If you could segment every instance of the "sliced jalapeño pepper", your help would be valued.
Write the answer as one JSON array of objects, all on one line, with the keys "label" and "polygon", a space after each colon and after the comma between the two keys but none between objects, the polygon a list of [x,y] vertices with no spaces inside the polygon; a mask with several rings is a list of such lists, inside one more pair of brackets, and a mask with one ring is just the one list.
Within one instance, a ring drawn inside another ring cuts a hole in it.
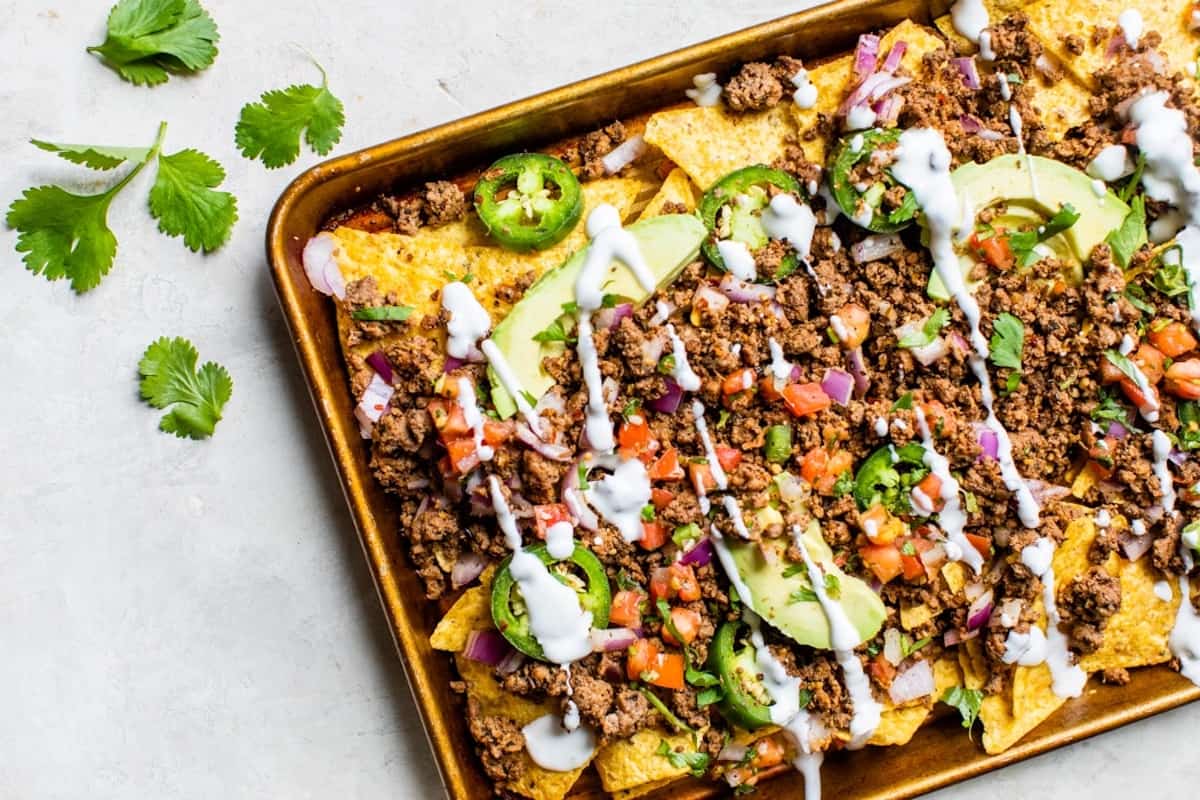
[{"label": "sliced jalape\u00f1o pepper", "polygon": [[899,514],[911,511],[908,499],[909,491],[929,472],[924,463],[925,450],[919,442],[911,442],[900,447],[890,445],[881,447],[872,453],[862,464],[856,473],[853,494],[861,510],[866,510],[875,505],[881,503],[889,510]]},{"label": "sliced jalape\u00f1o pepper", "polygon": [[724,696],[717,707],[726,720],[745,730],[756,730],[772,724],[769,707],[772,700],[761,680],[755,649],[749,643],[738,641],[746,626],[740,621],[722,623],[710,645],[709,668],[717,673]]},{"label": "sliced jalape\u00f1o pepper", "polygon": [[[762,165],[756,165],[737,170],[727,175],[712,186],[701,201],[699,214],[709,233],[701,248],[708,261],[721,270],[728,271],[717,245],[719,240],[731,240],[743,243],[752,254],[770,243],[770,238],[761,222],[761,215],[774,194],[779,192],[792,193],[803,199],[804,193],[801,184],[787,172]],[[790,249],[771,279],[780,280],[793,272],[800,265],[796,253]]]},{"label": "sliced jalape\u00f1o pepper", "polygon": [[865,186],[856,183],[850,178],[854,167],[865,159],[870,159],[878,150],[894,148],[898,143],[901,130],[893,129],[873,129],[843,136],[834,148],[828,161],[827,173],[833,196],[842,212],[857,224],[877,233],[894,233],[906,227],[915,220],[918,210],[915,195],[907,189],[900,205],[891,209],[883,208],[884,196],[889,190],[902,185],[894,179],[887,168],[882,170],[882,178]]},{"label": "sliced jalape\u00f1o pepper", "polygon": [[564,162],[551,156],[538,153],[521,153],[503,157],[486,170],[474,189],[474,204],[480,219],[493,237],[505,247],[518,252],[544,249],[556,244],[569,234],[581,218],[584,204],[579,181]]},{"label": "sliced jalape\u00f1o pepper", "polygon": [[[572,554],[567,559],[557,560],[550,555],[546,545],[542,544],[525,549],[548,566],[553,576],[577,592],[582,610],[591,612],[593,628],[604,629],[608,623],[611,600],[609,584],[603,565],[590,551],[577,544]],[[530,622],[518,584],[511,574],[510,557],[501,564],[493,581],[491,601],[491,612],[498,630],[516,649],[535,659],[546,660],[543,650],[530,629]]]}]

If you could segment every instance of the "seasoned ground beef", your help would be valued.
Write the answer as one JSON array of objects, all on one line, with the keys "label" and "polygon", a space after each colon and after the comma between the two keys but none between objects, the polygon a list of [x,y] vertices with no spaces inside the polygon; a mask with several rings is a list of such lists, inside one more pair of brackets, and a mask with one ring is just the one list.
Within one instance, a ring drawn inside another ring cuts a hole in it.
[{"label": "seasoned ground beef", "polygon": [[586,135],[578,145],[575,156],[580,166],[580,177],[584,179],[594,179],[606,175],[606,170],[602,161],[603,157],[625,141],[627,135],[623,124],[618,120],[604,127]]},{"label": "seasoned ground beef", "polygon": [[487,775],[501,787],[520,779],[524,773],[524,760],[521,756],[525,743],[521,728],[507,717],[483,715],[477,701],[470,699],[467,706],[467,720],[472,736],[480,745],[480,756]]},{"label": "seasoned ground beef", "polygon": [[1058,599],[1060,615],[1064,624],[1070,627],[1071,645],[1077,652],[1088,653],[1098,649],[1102,641],[1104,627],[1111,616],[1119,609],[1121,601],[1121,584],[1119,578],[1108,574],[1102,566],[1092,566],[1088,571],[1060,590]]}]

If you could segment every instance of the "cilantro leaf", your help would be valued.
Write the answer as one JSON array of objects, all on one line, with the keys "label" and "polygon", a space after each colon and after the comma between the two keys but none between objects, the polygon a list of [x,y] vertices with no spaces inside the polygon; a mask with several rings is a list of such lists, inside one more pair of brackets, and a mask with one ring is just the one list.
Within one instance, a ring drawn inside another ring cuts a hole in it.
[{"label": "cilantro leaf", "polygon": [[705,688],[719,685],[719,678],[711,672],[703,671],[695,669],[690,664],[686,667],[685,674],[685,679],[689,685]]},{"label": "cilantro leaf", "polygon": [[666,757],[672,766],[678,769],[686,769],[695,777],[704,777],[709,764],[709,756],[702,752],[676,752],[665,739],[660,739],[660,744],[655,753]]},{"label": "cilantro leaf", "polygon": [[138,85],[156,85],[167,81],[171,72],[197,72],[212,64],[217,54],[216,42],[220,39],[214,20],[195,0],[121,0],[111,9],[107,22],[107,33],[104,44],[87,48],[125,80]]},{"label": "cilantro leaf", "polygon": [[708,706],[721,701],[724,697],[724,691],[719,685],[702,688],[696,695],[696,704],[698,708],[704,708]]},{"label": "cilantro leaf", "polygon": [[414,307],[406,306],[385,305],[359,309],[351,313],[351,317],[357,321],[380,322],[401,322],[406,321],[414,310]]},{"label": "cilantro leaf", "polygon": [[900,642],[902,655],[905,658],[922,649],[932,641],[932,637],[925,637],[914,642],[907,635],[902,633]]},{"label": "cilantro leaf", "polygon": [[949,311],[943,307],[936,310],[926,319],[919,330],[912,330],[899,339],[897,347],[906,348],[919,348],[931,344],[950,319]]},{"label": "cilantro leaf", "polygon": [[1134,171],[1118,193],[1119,198],[1124,202],[1130,203],[1139,186],[1145,167],[1145,154],[1139,153]]},{"label": "cilantro leaf", "polygon": [[1123,375],[1136,385],[1140,386],[1146,380],[1135,363],[1125,355],[1112,349],[1104,351],[1104,355],[1107,360],[1121,371]]},{"label": "cilantro leaf", "polygon": [[832,573],[827,573],[824,577],[824,584],[826,592],[830,598],[836,600],[840,598],[841,592],[840,578],[836,575]]},{"label": "cilantro leaf", "polygon": [[1172,298],[1186,294],[1189,290],[1188,278],[1180,260],[1176,255],[1176,250],[1173,248],[1166,251],[1160,261],[1160,265],[1152,277],[1150,282],[1153,287],[1161,293]]},{"label": "cilantro leaf", "polygon": [[1007,312],[1003,312],[998,315],[993,324],[993,334],[990,341],[990,357],[995,366],[1021,370],[1025,332],[1022,320]]},{"label": "cilantro leaf", "polygon": [[654,692],[644,686],[639,686],[638,689],[660,715],[666,723],[677,731],[682,732],[695,733],[695,730],[678,718]]},{"label": "cilantro leaf", "polygon": [[1128,414],[1126,408],[1112,395],[1103,389],[1100,389],[1100,401],[1090,414],[1093,421],[1115,421],[1126,425],[1128,421]]},{"label": "cilantro leaf", "polygon": [[294,85],[285,89],[267,91],[261,95],[260,102],[247,104],[242,108],[235,135],[236,144],[247,159],[260,159],[265,166],[272,169],[291,164],[300,155],[301,133],[311,149],[319,155],[325,156],[341,138],[341,129],[345,121],[344,107],[341,101],[329,91],[327,77],[323,69],[317,64],[322,76],[322,86]]},{"label": "cilantro leaf", "polygon": [[1147,243],[1146,216],[1143,196],[1139,195],[1132,199],[1129,212],[1119,226],[1107,235],[1105,241],[1111,248],[1114,258],[1122,268],[1128,268],[1134,255]]},{"label": "cilantro leaf", "polygon": [[148,347],[139,363],[141,397],[154,407],[161,409],[174,406],[160,421],[160,430],[182,438],[203,439],[212,435],[221,416],[222,409],[231,397],[233,382],[225,368],[209,361],[196,371],[198,353],[192,344],[183,338],[169,339],[163,336]]},{"label": "cilantro leaf", "polygon": [[946,690],[940,698],[942,702],[957,709],[962,717],[962,726],[967,729],[970,734],[979,715],[984,696],[983,691],[968,689],[958,685]]},{"label": "cilantro leaf", "polygon": [[541,343],[561,342],[571,344],[575,342],[575,338],[569,335],[562,321],[562,318],[557,318],[543,330],[533,335],[531,340]]},{"label": "cilantro leaf", "polygon": [[114,169],[127,161],[138,163],[146,161],[150,154],[150,148],[133,148],[97,145],[64,144],[32,139],[30,143],[42,150],[56,154],[68,162],[104,171]]},{"label": "cilantro leaf", "polygon": [[1009,246],[1017,260],[1017,264],[1022,267],[1028,267],[1040,259],[1036,249],[1037,245],[1070,228],[1079,218],[1081,214],[1069,203],[1063,205],[1049,220],[1032,230],[1015,232],[1008,234]]},{"label": "cilantro leaf", "polygon": [[808,586],[802,586],[789,594],[788,599],[788,603],[807,602],[817,602],[819,599],[814,590]]},{"label": "cilantro leaf", "polygon": [[1200,405],[1193,401],[1186,400],[1178,402],[1176,412],[1181,425],[1177,434],[1180,448],[1186,451],[1194,451],[1200,448]]},{"label": "cilantro leaf", "polygon": [[911,410],[913,407],[913,396],[912,392],[906,392],[892,405],[891,410],[893,412],[900,410]]},{"label": "cilantro leaf", "polygon": [[[1128,284],[1125,289],[1123,295],[1133,306],[1143,313],[1153,317],[1156,313],[1155,307],[1148,302],[1144,289],[1140,286],[1135,284]],[[1186,284],[1184,289],[1186,292]]]},{"label": "cilantro leaf", "polygon": [[159,230],[169,236],[183,236],[185,245],[194,252],[210,252],[219,248],[228,240],[232,228],[238,217],[236,199],[230,192],[215,191],[226,176],[222,166],[204,154],[192,149],[185,149],[174,154],[160,156],[155,183],[150,191],[149,204],[151,213],[159,222]]}]

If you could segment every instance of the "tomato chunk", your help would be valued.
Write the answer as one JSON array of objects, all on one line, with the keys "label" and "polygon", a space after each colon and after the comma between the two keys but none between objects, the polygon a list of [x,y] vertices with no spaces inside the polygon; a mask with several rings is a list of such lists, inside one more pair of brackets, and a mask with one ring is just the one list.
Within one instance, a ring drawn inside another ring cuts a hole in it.
[{"label": "tomato chunk", "polygon": [[666,525],[656,520],[655,521],[642,523],[643,537],[637,542],[642,549],[649,551],[657,549],[663,545],[668,539]]},{"label": "tomato chunk", "polygon": [[691,644],[698,636],[701,620],[699,613],[690,609],[677,607],[670,610],[670,619],[673,626],[683,639],[683,641],[677,641],[669,626],[664,624],[662,631],[662,637],[669,645],[682,646]]},{"label": "tomato chunk", "polygon": [[793,415],[801,418],[815,414],[830,407],[832,403],[831,399],[816,381],[802,384],[790,384],[783,389],[782,394],[786,406]]},{"label": "tomato chunk", "polygon": [[674,481],[683,479],[685,474],[679,460],[679,454],[677,448],[671,447],[663,452],[648,470],[648,475],[651,480]]},{"label": "tomato chunk", "polygon": [[719,465],[726,472],[733,472],[741,462],[744,455],[739,449],[724,447],[714,447]]},{"label": "tomato chunk", "polygon": [[611,603],[609,619],[612,624],[629,628],[639,627],[641,623],[641,605],[646,596],[641,592],[636,590],[621,590],[616,593]]},{"label": "tomato chunk", "polygon": [[859,546],[859,555],[863,562],[876,576],[881,582],[886,583],[900,575],[902,571],[902,564],[900,551],[894,544],[882,545],[868,545]]},{"label": "tomato chunk", "polygon": [[1197,340],[1185,324],[1178,321],[1172,321],[1156,328],[1153,324],[1148,335],[1150,343],[1165,356],[1174,359],[1196,348]]},{"label": "tomato chunk", "polygon": [[544,540],[549,529],[555,524],[561,522],[570,522],[570,510],[564,503],[534,505],[533,509],[536,533],[539,538]]},{"label": "tomato chunk", "polygon": [[746,368],[735,371],[725,378],[722,383],[722,391],[723,395],[728,396],[734,395],[753,388],[755,384],[755,375],[753,370]]}]

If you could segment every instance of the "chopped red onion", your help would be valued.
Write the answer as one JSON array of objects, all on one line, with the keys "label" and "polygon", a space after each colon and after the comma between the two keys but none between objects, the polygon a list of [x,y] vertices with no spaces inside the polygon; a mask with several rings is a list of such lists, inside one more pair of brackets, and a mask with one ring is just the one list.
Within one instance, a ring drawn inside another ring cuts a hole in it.
[{"label": "chopped red onion", "polygon": [[1186,463],[1189,457],[1188,454],[1177,448],[1172,448],[1169,454],[1168,458],[1171,463],[1178,467]]},{"label": "chopped red onion", "polygon": [[392,384],[394,377],[392,367],[385,354],[378,350],[373,352],[365,358],[365,362],[375,370],[386,384]]},{"label": "chopped red onion", "polygon": [[469,551],[458,558],[451,571],[451,583],[453,588],[457,589],[468,584],[480,575],[486,566],[488,560],[481,554],[474,551]]},{"label": "chopped red onion", "polygon": [[447,356],[444,364],[443,372],[447,374],[452,372],[458,369],[467,363],[465,359],[461,359],[451,356]]},{"label": "chopped red onion", "polygon": [[877,62],[880,43],[880,37],[873,34],[864,34],[859,37],[854,53],[853,72],[856,79],[862,80],[874,72]]},{"label": "chopped red onion", "polygon": [[968,630],[976,630],[986,623],[990,617],[993,609],[993,592],[989,589],[973,601],[968,609],[967,624]]},{"label": "chopped red onion", "polygon": [[641,354],[643,359],[643,363],[650,364],[656,364],[660,359],[666,347],[666,339],[662,336],[652,336],[644,339],[641,345]]},{"label": "chopped red onion", "polygon": [[558,413],[565,413],[566,408],[564,399],[558,391],[550,390],[543,394],[534,407],[534,412],[540,415],[542,411],[551,410]]},{"label": "chopped red onion", "polygon": [[848,368],[854,378],[855,386],[854,395],[861,399],[866,393],[870,386],[871,380],[866,368],[862,348],[858,347],[848,352],[846,358]]},{"label": "chopped red onion", "polygon": [[427,509],[430,501],[430,495],[424,495],[419,503],[417,508],[414,513],[411,524],[415,524]]},{"label": "chopped red onion", "polygon": [[509,653],[500,663],[496,665],[496,671],[502,676],[511,674],[521,667],[526,662],[526,656],[522,653],[514,648]]},{"label": "chopped red onion", "polygon": [[602,157],[601,161],[607,173],[614,174],[632,163],[644,153],[647,147],[644,137],[640,134],[628,139]]},{"label": "chopped red onion", "polygon": [[891,94],[876,102],[872,107],[876,114],[876,125],[886,125],[896,122],[903,107],[904,103],[904,98],[897,94]]},{"label": "chopped red onion", "polygon": [[1128,434],[1128,430],[1124,424],[1114,421],[1110,423],[1110,424],[1106,432],[1106,437],[1110,437],[1116,440],[1124,439]]},{"label": "chopped red onion", "polygon": [[999,439],[996,432],[986,427],[981,426],[978,436],[978,442],[982,451],[976,461],[980,461],[988,459],[993,460],[998,460]]},{"label": "chopped red onion", "polygon": [[1039,505],[1043,505],[1048,501],[1064,498],[1070,494],[1070,489],[1067,487],[1060,486],[1037,479],[1028,479],[1026,483],[1035,500]]},{"label": "chopped red onion", "polygon": [[919,553],[920,560],[922,561],[923,565],[930,569],[936,568],[947,560],[947,555],[943,543],[937,542],[931,547]]},{"label": "chopped red onion", "polygon": [[519,440],[549,460],[560,462],[572,461],[572,453],[571,449],[562,444],[546,442],[539,438],[524,421],[519,421],[515,427],[516,436]]},{"label": "chopped red onion", "polygon": [[360,430],[363,438],[371,438],[374,425],[382,416],[385,412],[395,391],[391,385],[385,382],[377,372],[364,391],[355,410],[355,416],[360,424]]},{"label": "chopped red onion", "polygon": [[468,637],[462,654],[468,659],[493,666],[499,665],[513,651],[512,647],[498,631],[490,629],[472,631]]},{"label": "chopped red onion", "polygon": [[1114,33],[1110,39],[1105,53],[1105,57],[1110,59],[1127,46],[1123,32],[1119,29]]},{"label": "chopped red onion", "polygon": [[612,652],[626,649],[641,638],[638,631],[628,628],[610,628],[608,629],[594,629],[589,633],[594,652]]},{"label": "chopped red onion", "polygon": [[964,633],[956,629],[951,629],[945,633],[943,640],[946,647],[952,646],[968,640],[976,638],[980,633],[979,629],[969,631]]},{"label": "chopped red onion", "polygon": [[887,72],[877,72],[870,75],[857,86],[840,106],[838,113],[843,116],[848,113],[850,109],[877,101],[882,98],[888,93],[911,82],[911,78],[905,77],[899,77]]},{"label": "chopped red onion", "polygon": [[303,250],[301,259],[306,275],[314,289],[324,294],[344,299],[346,286],[344,277],[341,272],[335,256],[338,246],[337,240],[331,233],[321,232],[307,242]]},{"label": "chopped red onion", "polygon": [[988,128],[979,131],[977,135],[981,138],[988,141],[1000,141],[1005,137],[1001,132]]},{"label": "chopped red onion", "polygon": [[702,312],[708,311],[717,315],[728,306],[730,299],[713,287],[704,284],[697,289],[692,298],[692,307]]},{"label": "chopped red onion", "polygon": [[973,602],[984,594],[987,587],[980,581],[973,581],[963,586],[964,595],[968,602]]},{"label": "chopped red onion", "polygon": [[705,566],[711,562],[714,554],[714,548],[712,542],[707,538],[703,538],[690,549],[679,559],[679,563],[685,565]]},{"label": "chopped red onion", "polygon": [[595,319],[595,327],[598,329],[613,329],[619,326],[622,319],[632,316],[633,305],[629,303],[621,303],[610,308],[603,308],[596,312]]},{"label": "chopped red onion", "polygon": [[646,401],[646,407],[658,413],[670,414],[675,413],[679,406],[683,395],[683,389],[671,377],[665,377],[666,391],[662,396]]},{"label": "chopped red onion", "polygon": [[831,368],[826,370],[821,383],[822,390],[838,405],[845,406],[850,402],[854,387],[854,377],[849,373],[841,369]]},{"label": "chopped red onion", "polygon": [[960,122],[965,133],[970,134],[974,134],[980,132],[984,127],[982,122],[976,117],[970,114],[965,114],[960,116]]},{"label": "chopped red onion", "polygon": [[1125,530],[1119,536],[1119,542],[1122,552],[1129,561],[1136,561],[1143,557],[1150,548],[1152,544],[1153,537],[1148,533],[1141,536],[1134,535],[1131,531]]},{"label": "chopped red onion", "polygon": [[753,303],[774,299],[776,292],[775,288],[758,284],[750,283],[741,280],[731,273],[726,273],[719,285],[719,290],[730,300],[736,303]]},{"label": "chopped red onion", "polygon": [[964,84],[968,89],[977,90],[981,89],[981,82],[973,55],[967,57],[959,57],[951,59],[952,62],[959,71],[963,78]]},{"label": "chopped red onion", "polygon": [[1147,523],[1154,524],[1160,521],[1163,517],[1165,513],[1164,507],[1161,504],[1157,503],[1148,507],[1145,511],[1144,518]]},{"label": "chopped red onion", "polygon": [[854,244],[850,249],[850,254],[853,261],[860,264],[885,258],[904,249],[904,244],[899,236],[892,234],[878,234],[869,236]]},{"label": "chopped red onion", "polygon": [[579,459],[568,469],[563,478],[561,488],[562,499],[580,526],[590,531],[598,530],[599,520],[595,512],[591,509],[582,496],[580,477],[581,470],[586,475],[589,466],[585,456]]},{"label": "chopped red onion", "polygon": [[890,49],[880,67],[880,71],[893,73],[900,67],[903,56],[907,49],[907,43],[902,40],[896,42]]},{"label": "chopped red onion", "polygon": [[935,680],[931,665],[928,660],[921,659],[914,662],[906,669],[895,676],[889,688],[889,696],[893,703],[897,706],[917,699],[927,697],[935,692]]}]

